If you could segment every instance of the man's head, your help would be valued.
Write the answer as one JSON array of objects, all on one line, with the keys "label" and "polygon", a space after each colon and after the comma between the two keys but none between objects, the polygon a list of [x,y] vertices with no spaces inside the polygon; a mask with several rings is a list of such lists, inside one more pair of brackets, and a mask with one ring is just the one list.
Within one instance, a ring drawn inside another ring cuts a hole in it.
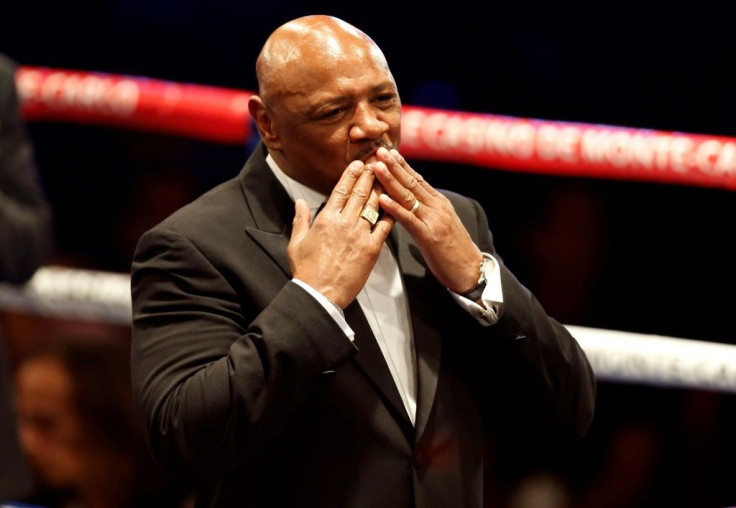
[{"label": "man's head", "polygon": [[115,477],[118,483],[127,486],[128,464],[136,460],[144,443],[130,388],[130,380],[124,349],[104,338],[70,337],[58,336],[21,359],[16,370],[16,402],[20,443],[42,485],[48,488],[75,491],[101,476]]},{"label": "man's head", "polygon": [[396,85],[383,53],[367,35],[343,21],[330,16],[314,15],[293,20],[276,29],[267,40],[255,64],[260,94],[252,97],[249,106],[251,116],[255,119],[261,138],[276,161],[286,174],[306,185],[326,194],[330,193],[348,163],[356,159],[370,161],[379,146],[398,146],[400,135],[400,119],[401,105]]}]

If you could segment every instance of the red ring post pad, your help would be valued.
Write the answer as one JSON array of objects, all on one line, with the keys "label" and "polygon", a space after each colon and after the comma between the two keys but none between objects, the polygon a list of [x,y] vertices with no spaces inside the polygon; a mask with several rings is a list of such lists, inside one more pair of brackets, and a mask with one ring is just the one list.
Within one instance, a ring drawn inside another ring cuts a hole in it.
[{"label": "red ring post pad", "polygon": [[201,85],[180,83],[130,76],[91,72],[22,66],[17,69],[16,80],[24,117],[32,121],[61,121],[149,131],[184,136],[222,143],[243,144],[251,137],[251,128],[247,105],[251,92]]},{"label": "red ring post pad", "polygon": [[409,158],[468,164],[483,167],[511,169],[520,171],[565,176],[620,179],[723,188],[736,191],[736,138],[558,121],[549,121],[405,106],[402,113],[402,154]]},{"label": "red ring post pad", "polygon": [[[564,176],[644,181],[721,188],[736,191],[736,138],[603,125],[543,120],[425,108],[405,105],[402,110],[402,153],[409,158]],[[147,78],[78,71],[21,66],[16,75],[24,116],[29,120],[75,122],[145,130],[186,136],[215,142],[235,144],[247,143],[253,134],[247,107],[252,92],[192,84],[184,84]]]}]

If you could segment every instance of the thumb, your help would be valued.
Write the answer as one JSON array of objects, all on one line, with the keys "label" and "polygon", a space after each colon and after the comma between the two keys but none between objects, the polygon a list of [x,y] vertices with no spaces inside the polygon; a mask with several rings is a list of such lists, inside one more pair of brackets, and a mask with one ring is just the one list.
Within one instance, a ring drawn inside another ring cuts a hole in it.
[{"label": "thumb", "polygon": [[291,241],[299,242],[305,236],[309,229],[310,225],[310,210],[308,205],[304,199],[297,199],[295,203],[295,215],[293,221],[293,225],[291,237]]}]

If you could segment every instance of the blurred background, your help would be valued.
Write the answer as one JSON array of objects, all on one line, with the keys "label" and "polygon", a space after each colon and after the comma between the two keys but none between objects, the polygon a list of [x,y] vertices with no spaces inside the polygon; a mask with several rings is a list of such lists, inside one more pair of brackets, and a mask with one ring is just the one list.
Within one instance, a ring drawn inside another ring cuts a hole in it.
[{"label": "blurred background", "polygon": [[[256,3],[231,0],[100,0],[81,2],[27,2],[3,6],[0,50],[22,65],[105,72],[255,91],[254,61],[266,36],[278,25],[301,14],[324,13],[339,16],[367,32],[384,50],[405,104],[551,120],[560,120],[736,137],[736,5],[732,2],[622,1],[604,4],[581,1],[452,2],[441,6],[289,1]],[[431,183],[477,198],[486,209],[501,257],[550,312],[563,323],[736,344],[732,289],[736,280],[732,243],[736,198],[732,191],[687,186],[537,175],[533,173],[414,161],[415,165]],[[596,423],[582,444],[564,456],[543,450],[506,450],[498,445],[506,466],[489,477],[492,505],[512,508],[557,507],[724,507],[736,504],[736,441],[732,436],[736,410],[734,394],[600,382]],[[43,185],[53,206],[56,247],[52,263],[127,273],[135,243],[142,232],[183,204],[240,171],[250,146],[224,145],[171,136],[69,124],[35,122],[28,125]],[[60,322],[5,312],[1,323],[16,355],[58,327],[111,334],[126,342],[128,329],[92,323]]]}]

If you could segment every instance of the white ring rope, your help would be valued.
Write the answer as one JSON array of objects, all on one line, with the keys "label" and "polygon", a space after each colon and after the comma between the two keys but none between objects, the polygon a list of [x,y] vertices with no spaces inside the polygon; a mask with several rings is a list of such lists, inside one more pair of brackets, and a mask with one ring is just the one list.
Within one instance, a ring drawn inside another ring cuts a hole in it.
[{"label": "white ring rope", "polygon": [[57,266],[44,266],[37,270],[33,277],[24,286],[17,286],[0,283],[0,308],[52,317],[100,321],[113,324],[130,324],[131,312],[130,278],[128,274],[68,268]]},{"label": "white ring rope", "polygon": [[736,393],[736,346],[697,340],[566,325],[588,356],[598,379],[623,383],[634,383],[672,387],[723,391]]},{"label": "white ring rope", "polygon": [[[736,393],[736,346],[696,340],[566,325],[586,352],[599,380],[681,388],[713,390]],[[121,325],[129,325],[131,317],[130,279],[128,274],[75,269],[57,266],[46,266],[39,269],[29,282],[22,286],[0,284],[0,307],[8,310],[69,319],[93,320]]]}]

